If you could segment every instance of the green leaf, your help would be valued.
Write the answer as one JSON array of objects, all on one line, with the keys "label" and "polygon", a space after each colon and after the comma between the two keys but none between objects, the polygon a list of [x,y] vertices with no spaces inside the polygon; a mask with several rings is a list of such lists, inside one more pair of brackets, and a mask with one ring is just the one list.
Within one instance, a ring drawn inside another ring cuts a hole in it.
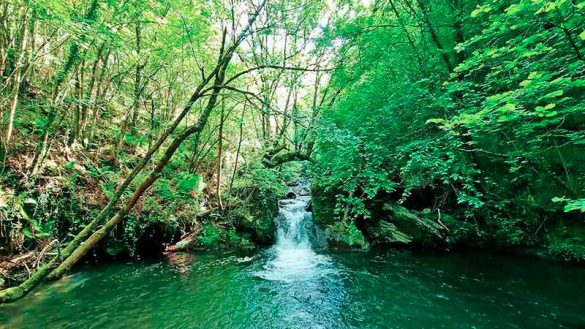
[{"label": "green leaf", "polygon": [[497,109],[500,111],[505,111],[503,112],[511,111],[516,109],[516,105],[512,103],[507,103],[499,108]]},{"label": "green leaf", "polygon": [[200,179],[201,178],[197,175],[191,174],[186,173],[181,175],[177,178],[177,189],[181,192],[187,194],[189,193],[198,191]]},{"label": "green leaf", "polygon": [[487,5],[482,5],[484,6],[481,6],[472,11],[470,15],[473,19],[483,13],[487,13],[491,11],[492,8],[491,7]]},{"label": "green leaf", "polygon": [[65,170],[69,170],[73,169],[75,165],[75,161],[69,161],[64,167]]},{"label": "green leaf", "polygon": [[33,234],[31,233],[29,228],[27,227],[25,227],[22,231],[23,235],[28,238],[34,238]]},{"label": "green leaf", "polygon": [[513,15],[519,12],[521,8],[520,7],[520,6],[516,4],[512,4],[512,5],[505,9],[506,14],[511,15]]},{"label": "green leaf", "polygon": [[445,120],[440,118],[431,118],[433,119],[428,119],[426,122],[427,124],[432,123],[437,124],[441,124],[445,123]]},{"label": "green leaf", "polygon": [[544,108],[546,110],[552,109],[556,107],[556,104],[554,103],[549,103],[551,104],[547,104]]},{"label": "green leaf", "polygon": [[544,99],[554,98],[562,96],[564,93],[564,91],[562,90],[558,90],[553,92],[552,92],[542,97]]}]

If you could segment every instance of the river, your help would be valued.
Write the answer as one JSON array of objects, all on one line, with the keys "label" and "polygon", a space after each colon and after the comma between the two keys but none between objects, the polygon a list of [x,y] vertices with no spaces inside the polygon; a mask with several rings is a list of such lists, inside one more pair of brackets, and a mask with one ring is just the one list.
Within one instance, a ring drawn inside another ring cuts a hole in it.
[{"label": "river", "polygon": [[585,268],[542,261],[478,253],[436,255],[411,251],[395,250],[361,252],[338,251],[316,248],[311,215],[304,210],[308,196],[283,201],[277,221],[277,242],[272,248],[255,252],[207,252],[171,254],[161,259],[86,265],[60,281],[42,286],[29,296],[15,303],[0,306],[0,328],[325,328],[585,328]]}]

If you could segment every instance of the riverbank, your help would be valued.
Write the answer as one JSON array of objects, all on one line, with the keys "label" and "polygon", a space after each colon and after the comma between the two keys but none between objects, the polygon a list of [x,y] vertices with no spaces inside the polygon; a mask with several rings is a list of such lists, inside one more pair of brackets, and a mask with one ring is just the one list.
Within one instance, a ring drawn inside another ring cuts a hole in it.
[{"label": "riverbank", "polygon": [[[282,178],[261,167],[251,168],[247,174],[234,180],[220,210],[217,204],[213,174],[202,169],[200,174],[190,172],[181,162],[173,162],[154,186],[145,193],[144,199],[132,209],[121,223],[84,257],[84,261],[109,261],[117,259],[137,259],[172,250],[246,249],[274,244],[275,225],[273,220],[278,210],[277,199],[284,194],[284,183]],[[124,176],[129,175],[135,163],[129,162],[114,164],[106,151],[101,153],[80,149],[68,154],[68,149],[60,149],[61,153],[56,153],[44,168],[41,176],[31,177],[24,174],[27,156],[26,149],[33,149],[32,145],[23,144],[21,161],[10,161],[5,169],[0,187],[0,289],[15,286],[27,279],[41,266],[61,252],[67,243],[97,216],[113,196],[116,187]]]},{"label": "riverbank", "polygon": [[[149,219],[158,217],[143,207],[130,214],[130,220],[84,259],[92,265],[122,259],[133,260],[169,252],[201,250],[246,250],[271,245],[275,242],[277,205],[286,201],[276,201],[286,195],[293,198],[310,196],[311,190],[308,181],[295,179],[281,184],[279,188],[270,188],[257,189],[250,187],[248,192],[242,189],[248,196],[246,205],[231,206],[220,213],[216,210],[205,211],[194,215],[187,212],[179,212],[169,220],[153,221]],[[385,250],[392,249],[424,250],[430,254],[450,255],[468,251],[518,255],[530,258],[542,258],[557,262],[582,263],[581,258],[559,252],[553,252],[545,244],[515,245],[498,243],[495,236],[479,231],[479,226],[467,221],[461,221],[448,214],[437,212],[409,210],[400,205],[392,204],[383,209],[373,209],[377,217],[368,219],[360,218],[341,220],[336,210],[334,194],[325,194],[317,187],[317,191],[304,207],[313,211],[319,237],[312,237],[313,245],[323,249]],[[39,239],[43,232],[33,231],[37,246],[20,254],[5,254],[0,261],[4,287],[14,286],[24,280],[47,258],[54,255],[59,244],[56,236]],[[75,218],[86,216],[98,210],[99,206],[90,204],[85,200],[102,200],[90,194],[84,193],[64,194],[65,187],[57,188],[54,183],[50,193],[62,193],[56,195],[41,191],[25,194],[46,200],[59,200],[45,204],[38,204],[32,197],[24,201],[19,214],[42,214],[44,209],[51,207],[57,212],[63,212]],[[80,169],[71,172],[76,179],[91,180],[89,176],[80,176]],[[147,196],[155,201],[159,197],[156,192]],[[74,205],[82,205],[74,213]],[[53,231],[62,235],[68,231]],[[40,222],[49,222],[46,218]],[[98,184],[94,181],[90,186]]]},{"label": "riverbank", "polygon": [[[332,247],[344,249],[393,248],[447,252],[471,250],[488,251],[503,254],[511,254],[534,258],[542,258],[554,261],[583,264],[585,260],[585,225],[581,215],[565,213],[561,211],[542,211],[533,213],[538,219],[520,219],[498,218],[496,212],[479,211],[471,213],[467,209],[452,202],[444,202],[440,208],[436,202],[438,197],[433,190],[421,191],[404,200],[400,199],[402,192],[382,193],[377,197],[369,199],[347,201],[347,197],[339,189],[315,185],[312,204],[315,221],[327,235],[327,239]],[[356,203],[360,205],[358,209],[351,203]],[[527,221],[538,225],[527,225]]]}]

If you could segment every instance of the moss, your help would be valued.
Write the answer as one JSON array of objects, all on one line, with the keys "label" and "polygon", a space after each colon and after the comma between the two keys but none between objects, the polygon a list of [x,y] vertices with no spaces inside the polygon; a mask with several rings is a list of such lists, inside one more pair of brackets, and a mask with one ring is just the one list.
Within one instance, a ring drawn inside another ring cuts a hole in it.
[{"label": "moss", "polygon": [[348,248],[353,249],[369,249],[369,244],[360,230],[356,227],[354,221],[348,223],[346,222],[337,222],[331,225],[327,226],[325,230],[327,241],[332,247]]},{"label": "moss", "polygon": [[412,242],[412,237],[402,232],[397,228],[395,224],[382,220],[376,222],[376,223],[367,227],[368,236],[371,242],[375,244],[383,244],[387,245],[394,244],[408,244]]},{"label": "moss", "polygon": [[431,219],[429,215],[414,213],[403,207],[395,204],[386,204],[385,209],[388,210],[388,221],[395,225],[398,230],[411,237],[413,243],[426,247],[437,247],[442,246],[448,243],[447,237],[439,223]]},{"label": "moss", "polygon": [[203,247],[209,249],[215,249],[219,247],[222,241],[222,231],[212,224],[209,223],[204,225],[199,235],[196,239],[198,244]]},{"label": "moss", "polygon": [[251,198],[246,202],[241,202],[232,208],[229,212],[228,216],[241,234],[249,234],[251,240],[256,243],[262,245],[267,245],[272,244],[275,240],[275,232],[276,228],[274,219],[278,213],[278,201],[277,199],[278,191],[275,189],[253,194]]},{"label": "moss", "polygon": [[482,243],[478,238],[479,237],[478,233],[479,231],[477,226],[473,224],[468,221],[459,220],[452,216],[447,214],[442,214],[441,218],[441,222],[448,228],[449,232],[449,239],[451,244],[455,245],[478,246]]}]

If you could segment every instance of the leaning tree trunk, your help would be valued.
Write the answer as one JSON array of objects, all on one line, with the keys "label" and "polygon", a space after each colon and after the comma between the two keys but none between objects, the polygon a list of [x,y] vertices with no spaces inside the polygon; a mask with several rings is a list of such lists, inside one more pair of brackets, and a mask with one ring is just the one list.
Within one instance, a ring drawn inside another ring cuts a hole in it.
[{"label": "leaning tree trunk", "polygon": [[[210,114],[217,103],[217,100],[221,87],[215,87],[213,92],[204,111],[196,124],[186,129],[178,136],[173,141],[164,154],[164,155],[149,175],[134,192],[123,208],[121,209],[112,217],[98,230],[94,233],[86,240],[49,275],[49,279],[56,279],[60,277],[74,265],[90,250],[114,228],[124,218],[150,186],[159,178],[162,171],[166,166],[180,145],[190,136],[195,133],[199,133],[206,124]],[[224,80],[226,63],[225,63],[215,79],[215,86],[221,86]]]},{"label": "leaning tree trunk", "polygon": [[7,150],[12,136],[15,114],[18,102],[22,78],[25,62],[25,56],[29,29],[27,25],[29,16],[26,9],[23,14],[22,23],[22,30],[19,38],[17,42],[18,54],[13,73],[13,82],[11,94],[11,98],[9,107],[8,122],[5,139],[6,148]]},{"label": "leaning tree trunk", "polygon": [[[112,229],[118,223],[122,220],[148,188],[154,183],[174,153],[183,141],[195,132],[200,132],[210,113],[217,99],[217,96],[210,98],[209,103],[197,124],[186,129],[176,138],[166,151],[164,155],[155,168],[121,209],[101,228],[80,245],[83,240],[113,209],[124,192],[133,180],[146,165],[154,153],[183,118],[177,118],[174,125],[169,128],[146,155],[142,161],[118,188],[114,196],[100,212],[94,220],[84,227],[61,253],[61,257],[66,258],[62,264],[52,272],[51,271],[61,258],[57,256],[52,259],[45,265],[41,267],[29,278],[20,285],[0,291],[0,302],[9,302],[19,299],[31,290],[48,275],[53,279],[59,278],[63,273],[69,269]],[[191,107],[196,100],[201,96],[202,85],[194,94],[186,109]]]},{"label": "leaning tree trunk", "polygon": [[[237,48],[245,38],[266,2],[264,0],[251,16],[246,27],[227,51],[225,47],[226,33],[224,32],[218,63],[209,75],[200,83],[182,111],[153,147],[148,152],[143,160],[117,190],[115,195],[100,212],[95,219],[91,222],[80,232],[75,237],[62,252],[60,256],[53,257],[46,265],[42,266],[29,278],[17,287],[13,287],[0,291],[0,303],[13,301],[22,297],[31,290],[46,277],[63,256],[67,260],[51,273],[51,278],[58,278],[73,265],[89,250],[98,242],[118,223],[122,220],[124,216],[135,204],[142,195],[156,180],[174,153],[184,140],[194,133],[200,133],[215,105],[219,93],[225,80],[225,70]],[[211,96],[207,106],[199,119],[197,124],[186,129],[171,144],[158,164],[148,177],[133,194],[124,207],[115,214],[104,226],[89,237],[82,246],[77,247],[81,242],[113,209],[121,196],[133,180],[149,162],[151,157],[167,138],[178,126],[197,100],[204,96],[206,90],[204,89],[214,76],[215,78]],[[97,4],[95,0],[91,4]]]},{"label": "leaning tree trunk", "polygon": [[150,186],[159,178],[162,171],[166,166],[173,155],[178,148],[185,139],[194,133],[200,131],[201,125],[197,124],[186,129],[177,137],[173,141],[165,153],[163,157],[149,175],[134,192],[122,209],[121,209],[104,224],[100,229],[95,232],[87,239],[49,275],[49,279],[57,279],[74,265],[90,250],[102,239],[119,223],[120,223]]},{"label": "leaning tree trunk", "polygon": [[223,135],[224,125],[225,117],[224,119],[225,105],[225,99],[223,99],[222,102],[220,120],[220,124],[218,134],[218,146],[217,169],[216,193],[219,211],[223,211],[223,206],[221,192],[222,167],[223,147]]}]

